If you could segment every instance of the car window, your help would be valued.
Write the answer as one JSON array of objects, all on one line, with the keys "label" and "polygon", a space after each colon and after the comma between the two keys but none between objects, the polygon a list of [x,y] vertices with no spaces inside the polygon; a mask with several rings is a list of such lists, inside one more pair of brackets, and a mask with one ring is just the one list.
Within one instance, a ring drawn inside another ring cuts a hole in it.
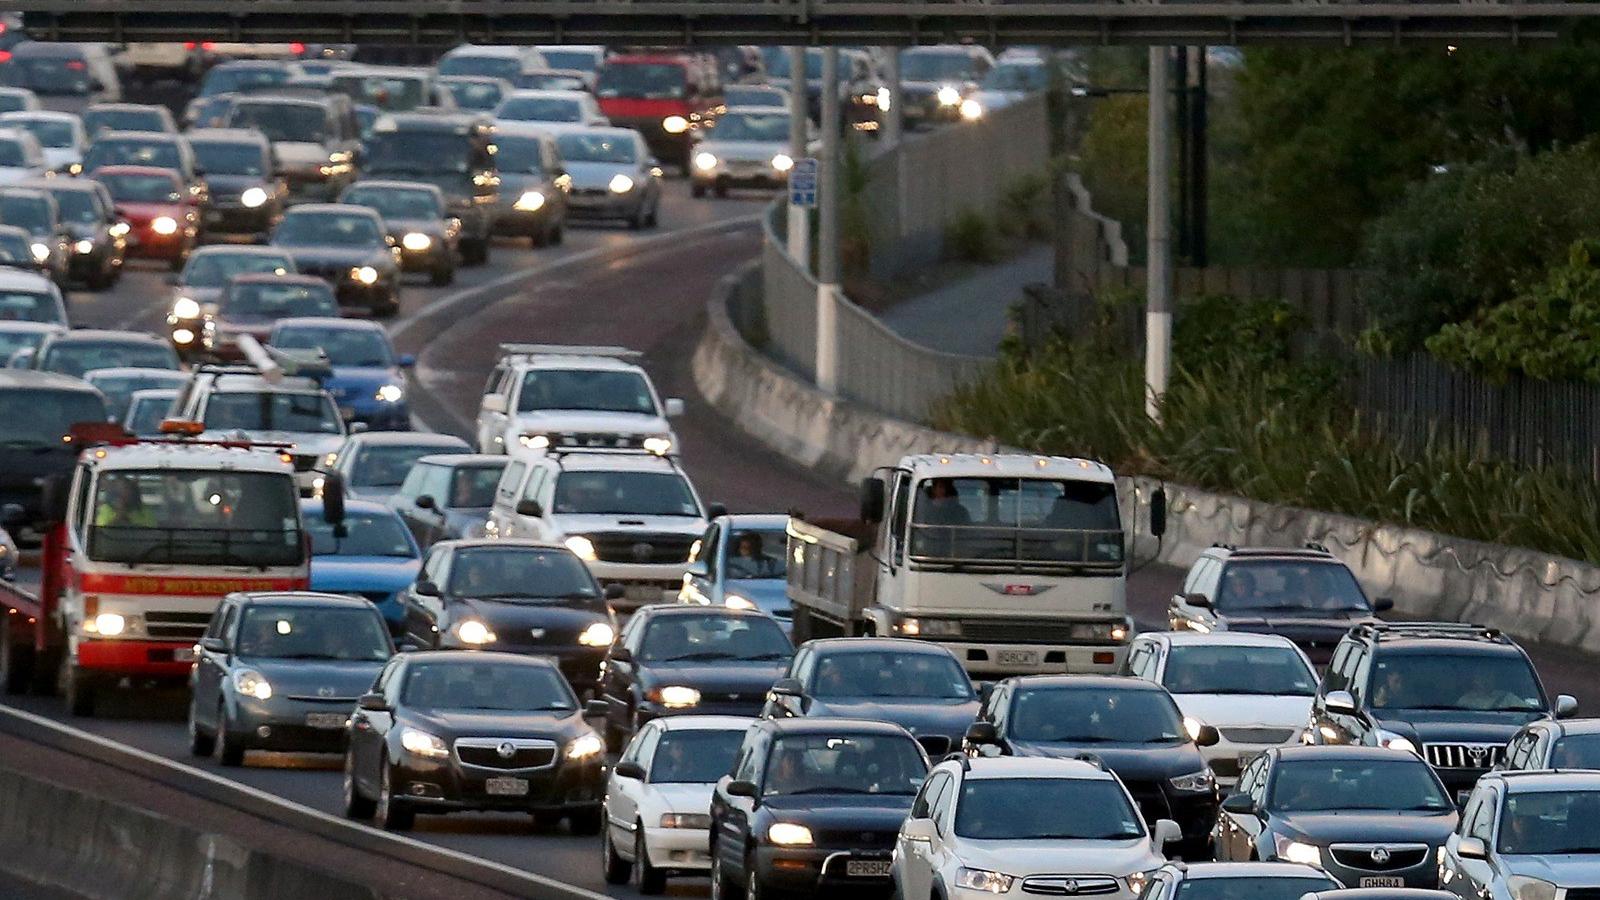
[{"label": "car window", "polygon": [[713,784],[731,771],[734,759],[742,740],[742,732],[727,730],[693,729],[674,729],[662,733],[658,744],[653,751],[648,775],[651,784]]},{"label": "car window", "polygon": [[943,772],[939,772],[928,778],[914,800],[909,817],[915,819],[929,818],[932,814],[933,804],[937,797],[938,792],[949,776]]},{"label": "car window", "polygon": [[641,752],[654,733],[661,727],[657,721],[644,724],[629,742],[621,756],[618,762],[639,762],[642,756]]},{"label": "car window", "polygon": [[897,734],[835,733],[784,734],[777,738],[765,769],[762,790],[763,796],[777,796],[828,793],[913,796],[927,774],[926,762],[918,744],[908,736]]},{"label": "car window", "polygon": [[1596,769],[1600,769],[1600,734],[1587,734],[1567,735],[1557,740],[1549,756],[1548,766],[1543,764],[1538,755],[1535,755],[1531,768]]},{"label": "car window", "polygon": [[645,628],[637,656],[641,661],[652,662],[679,660],[735,660],[786,659],[792,655],[792,646],[775,621],[764,616],[744,615],[731,616],[710,613],[703,615],[676,615],[655,617]]},{"label": "car window", "polygon": [[502,502],[508,506],[513,505],[521,484],[522,478],[527,466],[521,462],[513,462],[508,464],[500,479],[497,491],[497,501]]}]

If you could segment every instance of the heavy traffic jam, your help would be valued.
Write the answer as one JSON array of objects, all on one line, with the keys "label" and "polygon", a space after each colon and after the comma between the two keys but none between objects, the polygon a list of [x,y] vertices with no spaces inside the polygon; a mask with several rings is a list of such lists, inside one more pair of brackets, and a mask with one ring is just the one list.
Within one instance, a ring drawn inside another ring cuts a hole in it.
[{"label": "heavy traffic jam", "polygon": [[[1526,651],[1500,632],[1464,623],[1399,621],[1326,547],[1210,547],[1189,568],[1161,623],[1137,625],[1126,599],[1135,539],[1166,532],[1165,494],[1135,516],[1112,471],[1095,460],[921,448],[864,482],[855,519],[792,515],[777,483],[768,509],[730,512],[699,492],[683,466],[675,423],[686,403],[659,391],[640,353],[622,346],[502,342],[463,436],[413,429],[409,369],[384,326],[410,282],[446,286],[509,237],[542,248],[592,218],[646,230],[659,222],[666,179],[685,178],[695,199],[783,186],[793,164],[788,91],[806,90],[814,129],[823,54],[806,50],[803,80],[782,48],[729,47],[710,53],[638,48],[459,46],[428,66],[357,62],[348,46],[6,43],[0,66],[0,340],[0,501],[0,682],[8,695],[58,693],[71,716],[88,718],[160,684],[186,687],[188,750],[226,767],[274,765],[283,753],[342,756],[342,810],[393,832],[457,811],[516,812],[588,842],[603,880],[654,895],[683,880],[721,900],[843,891],[926,900],[1012,895],[1203,900],[1468,898],[1570,900],[1600,897],[1600,724],[1547,690]],[[915,126],[968,121],[1049,83],[1052,55],[955,46],[909,49],[898,57],[904,119]],[[161,333],[75,328],[68,290],[105,291],[136,265],[171,269]],[[892,105],[878,50],[841,52],[844,125],[872,134]],[[186,107],[125,103],[122,85],[197,85]]]}]

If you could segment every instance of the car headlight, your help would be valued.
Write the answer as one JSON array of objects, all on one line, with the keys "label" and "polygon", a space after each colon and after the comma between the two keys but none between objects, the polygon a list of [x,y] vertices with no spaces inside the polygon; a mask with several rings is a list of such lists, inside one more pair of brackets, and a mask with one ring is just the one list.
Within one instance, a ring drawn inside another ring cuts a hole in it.
[{"label": "car headlight", "polygon": [[689,126],[688,120],[682,116],[676,115],[672,115],[663,119],[662,126],[664,131],[670,134],[681,134],[688,130]]},{"label": "car headlight", "polygon": [[114,637],[122,634],[127,629],[127,621],[124,616],[114,613],[101,613],[94,618],[91,623],[93,626],[92,631],[103,636]]},{"label": "car headlight", "polygon": [[542,208],[545,203],[545,197],[540,191],[530,190],[523,193],[514,203],[514,208],[523,211],[536,211]]},{"label": "car headlight", "polygon": [[388,403],[397,403],[404,397],[404,391],[401,386],[393,384],[385,384],[376,390],[375,399]]},{"label": "car headlight", "polygon": [[807,826],[785,822],[775,822],[769,826],[767,833],[768,840],[773,844],[785,846],[809,846],[815,842],[811,831]]},{"label": "car headlight", "polygon": [[898,620],[893,626],[895,633],[907,636],[936,637],[959,637],[962,633],[961,623],[956,620],[924,619],[909,617]]},{"label": "car headlight", "polygon": [[936,95],[936,99],[941,106],[956,106],[961,102],[962,98],[960,91],[956,87],[949,85],[944,85],[939,88]]},{"label": "car headlight", "polygon": [[1376,730],[1375,735],[1378,746],[1388,749],[1398,750],[1420,755],[1417,747],[1413,741],[1406,737],[1397,733],[1380,728]]},{"label": "car headlight", "polygon": [[1558,894],[1558,889],[1556,885],[1544,880],[1527,876],[1513,875],[1507,879],[1507,886],[1513,900],[1555,900]]},{"label": "car headlight", "polygon": [[786,154],[780,153],[772,157],[771,164],[773,169],[779,172],[787,172],[792,169],[794,163],[792,158]]},{"label": "car headlight", "polygon": [[565,546],[581,559],[586,562],[593,562],[597,560],[596,550],[591,540],[581,535],[575,535],[567,538],[564,542]]},{"label": "car headlight", "polygon": [[623,194],[630,191],[634,188],[635,184],[632,178],[624,174],[619,173],[610,180],[608,187],[610,191],[617,194]]},{"label": "car headlight", "polygon": [[1322,863],[1321,851],[1317,846],[1307,843],[1290,839],[1280,835],[1274,835],[1274,843],[1277,857],[1281,860],[1289,862],[1321,867]]},{"label": "car headlight", "polygon": [[601,754],[604,749],[604,744],[599,735],[589,732],[573,741],[567,748],[565,756],[569,759],[580,759]]},{"label": "car headlight", "polygon": [[363,266],[352,268],[350,274],[353,279],[365,285],[371,285],[377,282],[379,275],[378,271],[372,266]]},{"label": "car headlight", "polygon": [[268,195],[266,191],[259,187],[253,187],[245,190],[241,195],[240,201],[243,206],[254,209],[264,205],[268,199]]},{"label": "car headlight", "polygon": [[418,232],[408,232],[402,236],[401,244],[405,250],[419,252],[428,250],[432,244],[432,238],[425,234]]},{"label": "car headlight", "polygon": [[754,602],[738,594],[727,594],[724,598],[724,604],[727,608],[746,610],[754,610],[758,608]]},{"label": "car headlight", "polygon": [[671,685],[655,689],[650,692],[651,696],[664,707],[675,709],[692,707],[698,704],[701,698],[701,692],[697,689],[684,686]]},{"label": "car headlight", "polygon": [[1175,790],[1186,792],[1195,792],[1210,791],[1215,788],[1215,779],[1211,770],[1207,768],[1200,771],[1168,779],[1170,783]]},{"label": "car headlight", "polygon": [[108,227],[108,233],[114,237],[122,237],[127,235],[131,231],[131,227],[127,222],[119,221]]},{"label": "car headlight", "polygon": [[999,894],[1009,892],[1015,880],[1013,876],[988,870],[960,867],[957,872],[956,883],[958,887],[983,892]]},{"label": "car headlight", "polygon": [[188,297],[179,297],[174,303],[172,311],[175,318],[182,319],[190,319],[199,318],[202,311],[198,302]]},{"label": "car headlight", "polygon": [[455,626],[457,636],[463,643],[475,645],[484,645],[495,641],[496,637],[492,630],[482,622],[474,619],[466,619]]},{"label": "car headlight", "polygon": [[151,227],[154,232],[161,235],[174,235],[178,229],[178,224],[176,220],[169,216],[158,216],[151,222]]},{"label": "car headlight", "polygon": [[442,758],[449,755],[449,750],[444,741],[438,736],[408,726],[402,728],[400,738],[402,747],[407,751],[420,756],[436,758]]},{"label": "car headlight", "polygon": [[670,438],[662,436],[654,436],[645,438],[642,442],[643,449],[658,456],[663,456],[667,454],[672,450],[673,444]]},{"label": "car headlight", "polygon": [[580,645],[592,647],[602,647],[609,646],[615,638],[615,632],[611,625],[603,622],[594,622],[581,632],[577,639]]},{"label": "car headlight", "polygon": [[891,109],[892,101],[892,95],[887,87],[879,87],[876,93],[876,100],[878,108],[881,112],[887,112]]},{"label": "car headlight", "polygon": [[312,497],[319,498],[323,496],[326,484],[326,480],[325,476],[319,475],[312,479]]},{"label": "car headlight", "polygon": [[172,331],[171,337],[175,344],[186,345],[194,342],[195,338],[195,334],[191,329],[185,328],[177,328]]},{"label": "car headlight", "polygon": [[976,100],[970,98],[962,101],[959,107],[959,113],[961,118],[966,121],[975,121],[983,117],[984,111],[983,106]]},{"label": "car headlight", "polygon": [[1135,894],[1140,894],[1147,887],[1152,876],[1155,870],[1130,873],[1126,878],[1130,891]]},{"label": "car headlight", "polygon": [[50,255],[50,249],[46,244],[35,242],[30,247],[31,252],[36,262],[42,263],[49,259]]},{"label": "car headlight", "polygon": [[696,167],[703,171],[709,171],[713,169],[717,166],[718,160],[716,156],[709,152],[701,152],[695,155],[694,162]]},{"label": "car headlight", "polygon": [[660,827],[672,829],[685,829],[704,830],[710,828],[711,820],[709,814],[671,813],[664,813],[660,819]]},{"label": "car headlight", "polygon": [[75,243],[74,248],[78,254],[83,255],[92,253],[94,249],[94,244],[92,240],[86,239],[80,239]]},{"label": "car headlight", "polygon": [[249,669],[244,669],[234,673],[232,677],[234,687],[240,694],[260,700],[269,700],[273,695],[273,690],[269,682],[260,672]]},{"label": "car headlight", "polygon": [[541,449],[549,447],[550,443],[548,435],[540,434],[533,435],[525,434],[518,437],[518,441],[521,446],[532,449]]}]

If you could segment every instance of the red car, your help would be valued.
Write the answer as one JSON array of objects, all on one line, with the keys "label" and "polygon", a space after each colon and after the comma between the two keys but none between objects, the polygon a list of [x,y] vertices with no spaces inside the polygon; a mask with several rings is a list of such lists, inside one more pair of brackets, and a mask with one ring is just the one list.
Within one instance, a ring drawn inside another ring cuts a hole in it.
[{"label": "red car", "polygon": [[174,271],[180,270],[197,241],[198,215],[190,193],[178,174],[170,169],[142,166],[100,166],[91,177],[106,186],[113,199],[118,216],[128,224],[127,256],[168,260]]},{"label": "red car", "polygon": [[689,173],[694,141],[703,124],[713,116],[712,111],[721,104],[721,89],[714,66],[694,54],[639,54],[612,56],[599,70],[595,92],[601,109],[613,125],[634,128],[642,134],[655,157],[663,163],[680,167],[684,175]]}]

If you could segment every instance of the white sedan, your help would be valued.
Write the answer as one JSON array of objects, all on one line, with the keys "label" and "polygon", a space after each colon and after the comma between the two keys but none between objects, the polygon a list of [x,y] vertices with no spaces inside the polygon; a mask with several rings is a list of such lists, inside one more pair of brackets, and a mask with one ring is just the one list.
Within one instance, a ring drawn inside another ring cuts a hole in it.
[{"label": "white sedan", "polygon": [[609,775],[604,804],[603,863],[606,882],[619,885],[631,880],[641,894],[662,894],[669,876],[709,873],[710,801],[716,782],[729,771],[752,720],[743,717],[690,715],[655,719],[638,729]]},{"label": "white sedan", "polygon": [[1186,727],[1194,733],[1204,724],[1218,728],[1220,742],[1201,749],[1220,784],[1233,785],[1245,763],[1269,747],[1300,742],[1310,719],[1310,708],[1319,680],[1307,656],[1289,639],[1281,636],[1232,632],[1184,632],[1152,632],[1140,635],[1130,647],[1126,668],[1128,673],[1165,686],[1183,713]]}]

